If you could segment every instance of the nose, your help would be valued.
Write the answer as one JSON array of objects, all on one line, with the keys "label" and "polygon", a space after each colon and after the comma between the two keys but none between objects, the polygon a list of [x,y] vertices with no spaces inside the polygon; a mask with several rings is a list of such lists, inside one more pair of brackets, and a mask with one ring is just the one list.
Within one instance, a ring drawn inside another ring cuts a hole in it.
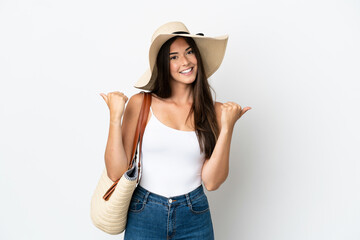
[{"label": "nose", "polygon": [[188,66],[189,61],[186,56],[183,56],[181,62],[182,60],[182,65],[186,66],[187,64]]}]

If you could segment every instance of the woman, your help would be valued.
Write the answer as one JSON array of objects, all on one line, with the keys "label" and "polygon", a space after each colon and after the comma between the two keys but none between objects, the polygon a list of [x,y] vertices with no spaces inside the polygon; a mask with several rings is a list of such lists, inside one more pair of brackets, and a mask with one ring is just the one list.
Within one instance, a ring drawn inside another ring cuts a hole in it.
[{"label": "woman", "polygon": [[[152,99],[148,121],[144,132],[140,156],[142,169],[140,181],[134,192],[130,205],[124,239],[214,239],[213,226],[208,201],[203,189],[202,182],[208,191],[216,190],[226,179],[228,174],[230,145],[233,129],[236,122],[250,107],[242,108],[234,102],[221,103],[213,102],[207,78],[217,70],[221,63],[225,52],[228,36],[215,38],[205,37],[201,34],[191,35],[182,22],[170,22],[157,29],[153,36],[149,54],[150,68],[135,85],[135,87],[151,91]],[[129,166],[132,144],[143,97],[141,92],[131,97],[125,109],[128,98],[121,92],[112,92],[107,94],[101,94],[110,109],[110,130],[105,155],[106,168],[109,178],[114,181],[120,178]]]}]

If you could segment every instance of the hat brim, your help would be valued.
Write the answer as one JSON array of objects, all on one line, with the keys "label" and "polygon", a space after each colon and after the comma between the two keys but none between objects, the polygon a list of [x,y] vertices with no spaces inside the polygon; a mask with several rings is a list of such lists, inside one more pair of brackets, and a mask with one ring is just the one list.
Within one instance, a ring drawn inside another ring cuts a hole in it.
[{"label": "hat brim", "polygon": [[209,78],[220,66],[223,60],[225,53],[227,45],[228,39],[228,35],[225,35],[217,37],[210,37],[198,35],[188,34],[160,34],[155,38],[150,47],[149,54],[149,61],[150,67],[140,78],[133,87],[146,90],[151,90],[151,89],[156,77],[156,71],[154,71],[156,62],[157,55],[162,45],[168,40],[173,37],[178,36],[189,37],[193,38],[196,44],[199,49],[203,63],[206,77]]}]

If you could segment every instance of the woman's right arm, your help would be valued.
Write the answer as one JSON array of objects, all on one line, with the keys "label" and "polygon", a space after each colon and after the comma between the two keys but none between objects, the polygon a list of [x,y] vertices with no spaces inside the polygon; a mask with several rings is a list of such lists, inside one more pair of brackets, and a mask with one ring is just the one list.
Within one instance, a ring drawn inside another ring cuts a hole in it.
[{"label": "woman's right arm", "polygon": [[[143,98],[143,94],[139,93],[132,96],[129,101],[125,109],[123,111],[126,100],[126,96],[118,92],[114,92],[108,100],[107,103],[110,110],[110,121],[108,138],[104,157],[108,177],[113,181],[118,180],[128,168],[130,161],[135,132]],[[122,114],[123,115],[122,124],[121,121]]]}]

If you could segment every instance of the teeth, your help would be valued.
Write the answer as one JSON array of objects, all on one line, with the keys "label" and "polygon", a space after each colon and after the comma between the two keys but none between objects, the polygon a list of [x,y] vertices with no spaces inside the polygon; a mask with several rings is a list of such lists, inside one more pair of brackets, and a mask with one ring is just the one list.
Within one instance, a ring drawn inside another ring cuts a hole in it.
[{"label": "teeth", "polygon": [[191,67],[190,69],[180,72],[183,73],[187,73],[191,71],[192,69]]}]

